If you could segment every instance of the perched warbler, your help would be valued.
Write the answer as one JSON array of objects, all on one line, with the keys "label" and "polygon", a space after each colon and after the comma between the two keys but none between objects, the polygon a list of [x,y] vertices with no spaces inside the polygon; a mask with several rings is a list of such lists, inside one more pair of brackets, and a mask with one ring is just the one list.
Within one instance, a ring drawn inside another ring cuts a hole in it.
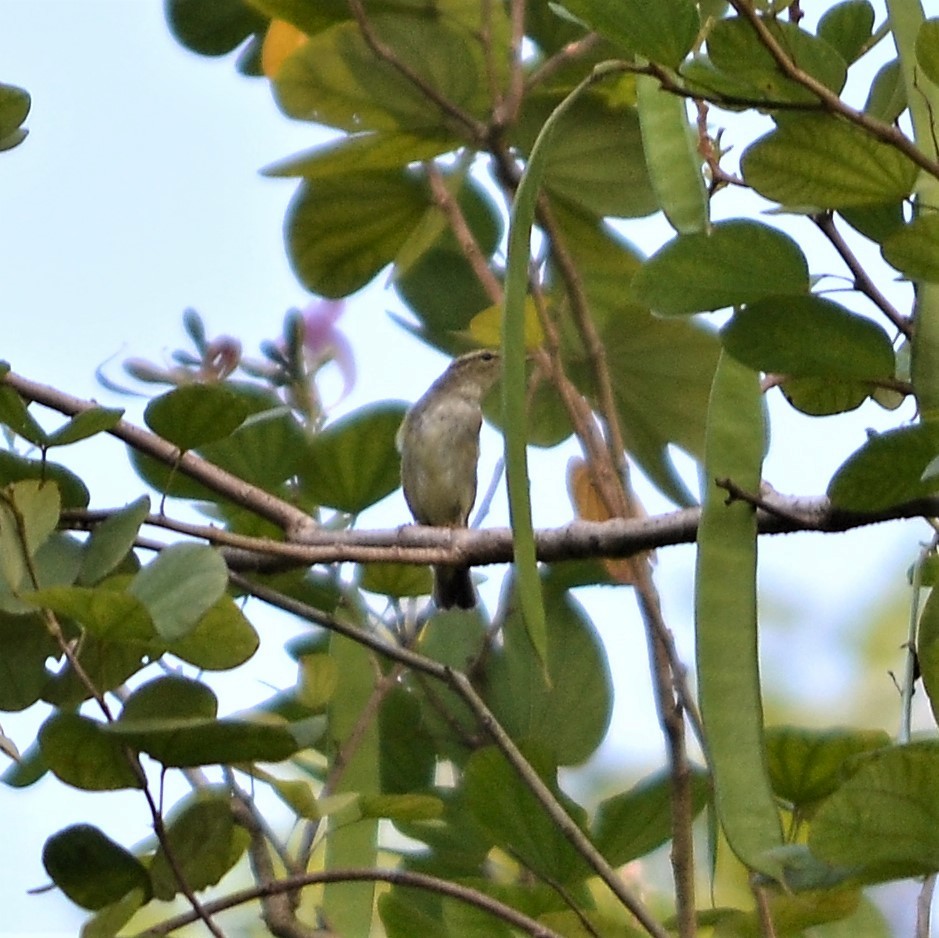
[{"label": "perched warbler", "polygon": [[[401,457],[401,477],[405,498],[416,521],[424,526],[465,527],[476,497],[480,431],[482,419],[481,401],[500,375],[501,358],[498,352],[485,349],[468,353],[453,360],[448,368],[407,412],[397,435],[397,444]],[[468,610],[476,605],[476,596],[468,566],[439,565],[434,568],[433,598],[438,608],[447,609],[456,606]]]}]

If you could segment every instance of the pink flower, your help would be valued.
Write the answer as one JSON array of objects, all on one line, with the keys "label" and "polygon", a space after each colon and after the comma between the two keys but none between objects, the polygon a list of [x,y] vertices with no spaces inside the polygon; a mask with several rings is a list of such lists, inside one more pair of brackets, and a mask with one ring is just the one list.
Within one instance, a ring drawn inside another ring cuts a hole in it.
[{"label": "pink flower", "polygon": [[340,400],[348,394],[354,386],[356,378],[356,369],[352,347],[347,337],[335,325],[345,310],[344,300],[319,300],[313,302],[303,310],[302,315],[304,326],[303,346],[313,360],[313,371],[330,360],[335,362],[343,379],[343,391]]}]

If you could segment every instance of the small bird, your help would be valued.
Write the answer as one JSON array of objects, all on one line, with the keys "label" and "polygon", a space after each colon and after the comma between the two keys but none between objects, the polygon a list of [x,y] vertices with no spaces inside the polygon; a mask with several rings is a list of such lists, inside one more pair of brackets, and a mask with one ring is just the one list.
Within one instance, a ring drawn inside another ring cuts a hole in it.
[{"label": "small bird", "polygon": [[[502,357],[496,351],[485,349],[471,352],[454,359],[448,368],[407,413],[397,435],[397,444],[401,457],[401,477],[405,498],[416,521],[425,526],[466,527],[476,496],[482,399],[499,378]],[[438,565],[434,567],[433,599],[439,609],[459,608],[472,609],[477,602],[468,566]]]}]

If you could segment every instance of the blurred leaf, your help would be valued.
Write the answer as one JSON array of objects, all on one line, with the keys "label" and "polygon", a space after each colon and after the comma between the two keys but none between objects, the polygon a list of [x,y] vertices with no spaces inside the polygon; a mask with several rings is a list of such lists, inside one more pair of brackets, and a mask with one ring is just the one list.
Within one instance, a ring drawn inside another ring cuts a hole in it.
[{"label": "blurred leaf", "polygon": [[264,35],[261,51],[261,70],[266,78],[274,80],[284,61],[308,40],[307,34],[290,22],[282,19],[272,19]]},{"label": "blurred leaf", "polygon": [[926,422],[873,435],[839,467],[829,484],[827,494],[837,508],[858,511],[875,511],[928,495],[939,489],[939,478],[923,478],[926,468],[939,451],[939,423]]},{"label": "blurred leaf", "polygon": [[8,385],[4,384],[0,386],[0,423],[8,427],[15,433],[34,445],[40,447],[45,445],[48,438],[46,432],[30,413],[26,404],[16,390]]},{"label": "blurred leaf", "polygon": [[140,908],[147,902],[149,891],[145,892],[141,887],[132,890],[117,900],[103,907],[93,916],[84,922],[80,934],[80,938],[115,938]]},{"label": "blurred leaf", "polygon": [[[498,749],[490,746],[478,750],[471,756],[464,770],[464,798],[475,819],[487,832],[495,844],[506,850],[537,875],[567,886],[589,877],[590,871],[584,861],[545,812],[542,806]],[[528,756],[542,779],[568,809],[575,821],[584,824],[584,812],[561,793],[555,778],[556,770],[543,759]]]},{"label": "blurred leaf", "polygon": [[124,702],[121,719],[125,721],[139,721],[155,718],[211,718],[217,715],[217,699],[213,691],[203,683],[177,675],[167,675],[149,681],[136,689]]},{"label": "blurred leaf", "polygon": [[886,123],[894,123],[907,107],[907,96],[899,61],[895,59],[881,66],[872,83],[867,101],[863,112]]},{"label": "blurred leaf", "polygon": [[737,360],[757,371],[803,377],[844,378],[870,380],[892,378],[895,372],[895,358],[891,340],[881,327],[871,320],[851,312],[838,304],[814,295],[801,296],[778,296],[761,300],[736,311],[733,317],[722,329],[720,335],[725,349]]},{"label": "blurred leaf", "polygon": [[367,406],[333,423],[310,440],[301,479],[302,490],[317,504],[329,506],[351,514],[357,514],[398,488],[400,481],[399,459],[394,439],[406,411],[405,404],[386,402],[380,405]]},{"label": "blurred leaf", "polygon": [[765,739],[769,774],[774,793],[802,813],[814,807],[838,788],[847,776],[846,768],[854,757],[891,745],[888,733],[880,730],[868,731],[838,728],[821,730],[787,726],[779,726],[766,729]]},{"label": "blurred leaf", "polygon": [[301,184],[289,207],[286,222],[288,252],[295,274],[308,289],[325,297],[336,298],[347,296],[369,283],[386,265],[392,262],[407,238],[420,221],[429,203],[424,184],[413,174],[405,170],[385,170],[351,175],[335,175]]},{"label": "blurred leaf", "polygon": [[832,116],[805,115],[787,117],[776,129],[750,145],[740,160],[745,181],[765,197],[789,207],[809,207],[832,209],[883,203],[906,198],[911,192],[919,169],[895,148],[872,137],[867,131]]},{"label": "blurred leaf", "polygon": [[86,439],[99,433],[113,429],[121,419],[124,413],[124,409],[111,409],[97,406],[80,412],[61,427],[48,435],[45,445],[49,447],[68,445]]},{"label": "blurred leaf", "polygon": [[26,132],[19,128],[26,119],[29,113],[31,102],[29,93],[23,89],[12,85],[0,83],[0,150],[8,149],[25,139]]},{"label": "blurred leaf", "polygon": [[401,564],[383,562],[371,564],[361,564],[359,568],[361,572],[358,582],[361,589],[378,594],[397,598],[430,595],[433,581],[431,572],[429,567],[410,564]]},{"label": "blurred leaf", "polygon": [[140,600],[150,613],[157,632],[163,640],[172,641],[185,637],[194,628],[199,620],[218,600],[224,592],[228,581],[228,570],[219,552],[212,548],[200,544],[178,543],[163,549],[157,557],[135,575],[128,588],[128,592]]},{"label": "blurred leaf", "polygon": [[416,694],[411,693],[402,687],[396,687],[385,697],[379,712],[381,789],[382,793],[399,794],[429,790],[433,784],[436,761],[436,748],[427,726],[422,723],[420,702]]},{"label": "blurred leaf", "polygon": [[55,483],[59,490],[63,509],[70,508],[85,508],[89,504],[90,497],[87,487],[79,477],[63,466],[43,460],[29,459],[0,449],[0,486],[28,479],[43,480]]},{"label": "blurred leaf", "polygon": [[921,215],[889,235],[882,243],[882,253],[885,260],[911,280],[920,280],[939,281],[939,215],[932,213]]},{"label": "blurred leaf", "polygon": [[56,484],[28,479],[13,483],[0,490],[0,572],[6,591],[15,594],[34,585],[26,575],[36,573],[31,560],[45,541],[54,531],[58,522],[60,509],[58,490]]},{"label": "blurred leaf", "polygon": [[38,700],[48,679],[45,663],[47,659],[60,654],[60,649],[38,615],[11,615],[0,612],[0,711],[22,711]]},{"label": "blurred leaf", "polygon": [[851,64],[861,55],[872,34],[875,17],[874,9],[868,0],[844,0],[828,9],[820,18],[817,29],[818,36],[835,49],[846,63]]},{"label": "blurred leaf", "polygon": [[203,670],[215,671],[230,670],[250,659],[259,648],[259,636],[238,605],[227,595],[222,595],[197,621],[193,629],[182,637],[166,644],[167,652]]},{"label": "blurred leaf", "polygon": [[[628,790],[604,800],[598,807],[593,827],[595,844],[612,866],[619,867],[647,854],[672,838],[672,783],[668,772],[663,770],[647,777]],[[707,772],[692,766],[690,778],[693,815],[697,815],[705,806],[710,796],[710,784]]]},{"label": "blurred leaf", "polygon": [[[746,96],[769,101],[815,104],[817,99],[813,92],[783,74],[773,57],[749,22],[743,17],[730,17],[717,21],[707,35],[707,44],[710,60],[717,69],[751,90]],[[839,93],[845,84],[846,66],[841,56],[823,39],[801,30],[795,24],[776,19],[762,18],[765,26],[797,66],[834,92]]]},{"label": "blurred leaf", "polygon": [[143,647],[135,643],[119,643],[102,640],[89,631],[83,635],[76,648],[78,661],[83,674],[79,674],[69,663],[50,679],[43,690],[43,699],[56,706],[63,708],[77,705],[93,695],[87,681],[100,693],[105,693],[123,684],[147,663],[148,657]]},{"label": "blurred leaf", "polygon": [[84,546],[81,567],[78,580],[80,585],[94,585],[114,570],[131,550],[138,535],[140,526],[150,512],[150,501],[148,496],[142,496],[123,508],[110,514],[106,519],[93,528]]},{"label": "blurred leaf", "polygon": [[361,799],[359,805],[363,817],[386,818],[394,822],[404,821],[429,820],[439,818],[443,812],[443,804],[440,798],[426,794],[403,793],[401,794],[384,794],[368,796]]},{"label": "blurred leaf", "polygon": [[658,314],[671,315],[700,312],[749,303],[778,294],[806,294],[809,288],[808,264],[796,241],[776,229],[761,223],[739,219],[716,223],[707,233],[680,235],[670,241],[644,263],[632,281],[631,291],[636,300],[649,306]]},{"label": "blurred leaf", "polygon": [[568,593],[545,596],[548,655],[544,666],[535,653],[518,609],[513,605],[503,626],[504,646],[490,663],[487,699],[498,719],[514,739],[532,742],[545,749],[560,766],[582,763],[599,745],[608,727],[612,704],[612,685],[608,663],[594,626],[581,607]]},{"label": "blurred leaf", "polygon": [[861,880],[871,882],[927,875],[939,870],[939,829],[934,822],[936,802],[939,798],[939,744],[932,740],[882,749],[867,756],[848,780],[826,799],[816,814],[810,830],[809,845],[812,851],[828,862],[852,868]]},{"label": "blurred leaf", "polygon": [[39,607],[53,610],[58,616],[73,619],[89,632],[102,640],[121,643],[147,643],[155,637],[154,624],[144,604],[133,595],[104,587],[54,586],[23,595],[25,600]]},{"label": "blurred leaf", "polygon": [[695,608],[698,693],[714,784],[716,812],[729,845],[742,863],[776,879],[781,875],[780,864],[768,853],[783,843],[781,825],[765,767],[762,701],[759,672],[756,569],[757,537],[756,516],[751,506],[738,499],[728,504],[725,491],[715,481],[728,478],[747,491],[760,491],[762,462],[767,443],[765,406],[761,396],[758,375],[723,354],[716,373],[709,411],[705,467],[706,491],[698,536],[698,554],[695,577]]},{"label": "blurred leaf", "polygon": [[841,209],[839,213],[849,224],[866,237],[880,244],[896,231],[905,226],[903,202],[898,200],[880,205],[869,205],[852,207]]},{"label": "blurred leaf", "polygon": [[39,740],[44,763],[60,780],[73,787],[88,791],[110,791],[143,787],[142,779],[133,769],[127,753],[121,741],[105,734],[101,723],[74,713],[55,712],[45,721],[39,731]]},{"label": "blurred leaf", "polygon": [[24,754],[20,755],[19,760],[8,766],[0,776],[2,783],[12,788],[24,788],[33,785],[43,777],[48,770],[43,758],[38,741],[35,741]]},{"label": "blurred leaf", "polygon": [[189,384],[174,389],[150,401],[145,410],[145,421],[152,431],[185,451],[200,447],[228,436],[240,426],[248,415],[249,409],[242,396],[221,384]]},{"label": "blurred leaf", "polygon": [[[501,304],[493,304],[476,314],[469,323],[468,332],[471,338],[481,346],[497,347],[501,344],[502,312]],[[534,299],[528,296],[525,302],[525,349],[534,350],[541,346],[544,341],[544,335]]]},{"label": "blurred leaf", "polygon": [[243,0],[165,0],[165,13],[170,29],[178,41],[191,51],[208,56],[220,56],[229,53],[244,41],[248,36],[265,28],[268,21]]},{"label": "blurred leaf", "polygon": [[916,37],[915,48],[916,59],[919,67],[923,72],[934,84],[939,85],[939,17],[934,17],[921,23]]},{"label": "blurred leaf", "polygon": [[632,53],[670,67],[676,68],[691,48],[699,29],[699,20],[694,4],[688,0],[663,0],[657,3],[646,0],[564,0],[563,6],[601,35]]},{"label": "blurred leaf", "polygon": [[934,584],[921,613],[918,625],[916,649],[924,687],[935,719],[939,722],[939,592]]},{"label": "blurred leaf", "polygon": [[246,848],[249,840],[248,831],[234,823],[228,788],[203,788],[189,796],[176,807],[167,825],[166,838],[173,861],[172,865],[162,844],[157,849],[149,868],[154,895],[166,902],[182,890],[176,874],[181,874],[190,890],[199,891],[216,884],[237,862]]},{"label": "blurred leaf", "polygon": [[86,824],[71,826],[50,836],[43,847],[42,861],[46,871],[56,885],[76,904],[87,909],[99,909],[117,901],[132,891],[138,891],[148,898],[151,894],[150,878],[147,871],[137,858],[114,842],[97,828]]},{"label": "blurred leaf", "polygon": [[332,698],[338,685],[339,676],[337,664],[327,653],[304,654],[300,659],[300,679],[297,690],[297,700],[304,706],[315,712],[322,711]]}]

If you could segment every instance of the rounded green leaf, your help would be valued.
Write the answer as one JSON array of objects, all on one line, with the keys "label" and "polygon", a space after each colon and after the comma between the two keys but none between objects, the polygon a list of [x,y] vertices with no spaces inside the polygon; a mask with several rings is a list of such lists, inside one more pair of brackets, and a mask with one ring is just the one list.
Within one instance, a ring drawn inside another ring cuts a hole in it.
[{"label": "rounded green leaf", "polygon": [[939,489],[939,477],[925,478],[926,469],[939,452],[939,424],[931,422],[897,429],[874,435],[839,467],[829,484],[827,493],[835,507],[857,511],[877,511],[931,494]]},{"label": "rounded green leaf", "polygon": [[885,260],[911,280],[920,280],[939,281],[939,214],[930,211],[919,216],[908,225],[901,227],[888,236],[882,243],[882,253]]},{"label": "rounded green leaf", "polygon": [[213,691],[204,683],[176,675],[170,675],[151,680],[137,688],[127,699],[122,710],[120,720],[125,723],[132,721],[143,721],[151,719],[198,719],[215,717],[217,712],[217,699]]},{"label": "rounded green leaf", "polygon": [[917,63],[924,73],[934,84],[939,85],[939,18],[934,17],[927,20],[920,25],[916,38],[915,51]]},{"label": "rounded green leaf", "polygon": [[869,0],[843,0],[827,10],[818,22],[817,34],[837,51],[845,62],[851,64],[861,55],[871,37],[875,18],[874,10]]},{"label": "rounded green leaf", "polygon": [[849,779],[822,804],[815,816],[810,830],[809,845],[814,853],[828,862],[851,868],[860,879],[871,882],[927,875],[939,871],[939,744],[932,740],[884,749],[867,757]]},{"label": "rounded green leaf", "polygon": [[737,311],[720,333],[724,348],[737,360],[757,371],[795,376],[874,380],[894,377],[895,357],[891,342],[884,330],[871,320],[853,313],[836,303],[813,295],[803,296],[777,296],[753,303]]},{"label": "rounded green leaf", "polygon": [[12,85],[0,84],[0,150],[9,149],[24,140],[27,132],[20,128],[28,115],[31,103],[30,95],[23,89]]},{"label": "rounded green leaf", "polygon": [[46,871],[53,881],[73,902],[86,909],[99,909],[118,901],[133,890],[139,890],[148,898],[151,893],[150,878],[145,868],[137,858],[114,842],[97,828],[86,824],[79,824],[67,828],[51,836],[44,845],[42,859]]},{"label": "rounded green leaf", "polygon": [[94,528],[84,546],[78,581],[80,585],[92,585],[100,581],[117,567],[132,548],[139,532],[140,526],[150,512],[150,497],[142,496],[124,508],[114,512]]},{"label": "rounded green leaf", "polygon": [[238,605],[230,596],[223,595],[198,621],[193,629],[181,638],[168,643],[165,647],[166,652],[203,670],[213,671],[230,670],[250,659],[259,648],[259,636]]},{"label": "rounded green leaf", "polygon": [[57,430],[49,434],[45,445],[49,447],[68,445],[90,437],[99,433],[113,429],[123,416],[125,410],[118,408],[108,408],[97,406],[81,412]]},{"label": "rounded green leaf", "polygon": [[709,232],[678,236],[664,246],[644,263],[632,282],[631,291],[634,298],[662,315],[675,315],[714,310],[756,301],[775,294],[805,294],[809,288],[808,266],[804,254],[793,239],[770,226],[748,220],[738,219],[715,224]]},{"label": "rounded green leaf", "polygon": [[316,504],[325,505],[352,514],[357,514],[393,491],[400,485],[400,462],[395,443],[395,437],[406,410],[403,404],[387,402],[379,406],[365,407],[327,427],[310,441],[301,478],[302,489]]},{"label": "rounded green leaf", "polygon": [[175,37],[181,44],[192,51],[208,56],[220,56],[232,51],[250,35],[267,27],[268,19],[240,0],[213,0],[209,3],[199,0],[166,0],[165,9],[169,26]]},{"label": "rounded green leaf", "polygon": [[4,450],[0,450],[0,486],[25,479],[32,479],[53,482],[58,486],[63,508],[86,508],[90,499],[90,493],[82,480],[72,472],[61,465],[43,460],[26,458]]},{"label": "rounded green leaf", "polygon": [[181,638],[194,628],[199,620],[224,593],[228,580],[228,570],[219,551],[199,544],[179,543],[163,549],[155,559],[136,574],[128,587],[128,592],[140,600],[149,612],[159,636],[169,642]]},{"label": "rounded green leaf", "polygon": [[63,782],[76,788],[89,791],[107,791],[142,787],[142,780],[132,767],[124,748],[119,740],[105,733],[103,724],[77,714],[57,712],[48,718],[39,730],[39,741],[45,765]]},{"label": "rounded green leaf", "polygon": [[432,588],[432,576],[429,568],[412,564],[383,563],[361,565],[361,575],[358,582],[360,587],[367,591],[395,598],[430,595]]},{"label": "rounded green leaf", "polygon": [[874,78],[864,109],[865,113],[886,123],[894,123],[907,107],[907,95],[899,60],[894,59],[881,66]]},{"label": "rounded green leaf", "polygon": [[823,730],[817,730],[800,727],[781,726],[767,729],[765,734],[769,774],[774,793],[799,811],[804,812],[835,791],[845,779],[847,766],[856,756],[891,745],[889,735],[881,730],[865,731],[839,728]]},{"label": "rounded green leaf", "polygon": [[868,132],[835,116],[787,116],[775,130],[757,140],[743,154],[741,165],[745,181],[765,197],[789,207],[835,209],[859,205],[883,203],[905,198],[911,193],[918,171],[916,165],[895,148],[873,138]]},{"label": "rounded green leaf", "polygon": [[185,451],[226,437],[243,423],[249,412],[249,408],[243,397],[221,384],[191,384],[176,388],[152,400],[146,408],[144,416],[147,426],[157,434]]},{"label": "rounded green leaf", "polygon": [[330,298],[344,297],[366,285],[383,267],[392,262],[409,235],[421,220],[429,203],[424,185],[417,177],[405,171],[377,171],[364,174],[338,175],[301,184],[289,207],[286,220],[286,236],[290,260],[297,277],[311,291]]},{"label": "rounded green leaf", "polygon": [[857,408],[870,397],[875,397],[879,389],[872,389],[869,382],[827,377],[791,377],[782,382],[780,389],[791,406],[801,412],[811,416],[825,416],[848,412]]}]

